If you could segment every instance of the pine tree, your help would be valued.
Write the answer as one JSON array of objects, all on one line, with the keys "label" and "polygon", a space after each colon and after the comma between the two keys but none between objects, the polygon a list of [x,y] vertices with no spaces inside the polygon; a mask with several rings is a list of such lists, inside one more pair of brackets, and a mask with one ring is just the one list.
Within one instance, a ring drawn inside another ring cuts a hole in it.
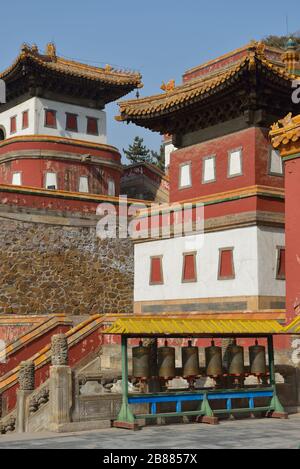
[{"label": "pine tree", "polygon": [[123,149],[123,151],[127,158],[131,163],[147,162],[151,162],[152,158],[150,151],[143,143],[144,143],[143,138],[136,136],[134,139],[133,144],[129,145],[128,150]]},{"label": "pine tree", "polygon": [[156,165],[160,170],[164,172],[165,170],[165,154],[164,147],[162,144],[160,147],[160,152],[151,151],[152,158],[153,160],[152,164]]},{"label": "pine tree", "polygon": [[144,139],[137,136],[134,139],[132,145],[131,143],[126,151],[123,147],[123,151],[127,158],[132,164],[137,163],[143,162],[155,165],[161,170],[164,171],[165,169],[165,160],[164,149],[162,145],[161,145],[159,153],[155,151],[148,149],[144,143]]}]

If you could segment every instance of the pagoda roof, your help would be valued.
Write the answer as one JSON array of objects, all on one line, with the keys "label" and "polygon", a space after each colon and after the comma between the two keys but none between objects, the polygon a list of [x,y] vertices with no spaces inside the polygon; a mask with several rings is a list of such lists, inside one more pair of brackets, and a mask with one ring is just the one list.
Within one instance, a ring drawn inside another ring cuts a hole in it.
[{"label": "pagoda roof", "polygon": [[7,86],[25,75],[37,75],[41,73],[49,78],[52,77],[66,79],[88,82],[92,88],[98,87],[103,90],[109,91],[105,99],[105,104],[115,99],[118,99],[136,88],[142,87],[141,74],[136,72],[115,69],[111,66],[100,67],[89,65],[57,56],[55,45],[50,42],[45,53],[40,53],[36,45],[30,46],[24,43],[19,54],[11,66],[0,73],[0,78],[6,82]]},{"label": "pagoda roof", "polygon": [[[176,87],[172,81],[162,87],[165,91],[159,94],[137,99],[119,102],[120,115],[116,116],[117,121],[133,122],[144,127],[163,132],[169,132],[167,121],[159,127],[157,123],[159,118],[161,123],[176,113],[185,109],[189,109],[193,106],[232,86],[245,72],[256,74],[257,70],[261,70],[264,75],[268,74],[287,82],[287,86],[298,76],[288,72],[280,58],[280,50],[268,48],[262,43],[253,42],[246,46],[220,58],[190,70],[184,76],[184,83]],[[201,72],[193,79],[193,72]]]}]

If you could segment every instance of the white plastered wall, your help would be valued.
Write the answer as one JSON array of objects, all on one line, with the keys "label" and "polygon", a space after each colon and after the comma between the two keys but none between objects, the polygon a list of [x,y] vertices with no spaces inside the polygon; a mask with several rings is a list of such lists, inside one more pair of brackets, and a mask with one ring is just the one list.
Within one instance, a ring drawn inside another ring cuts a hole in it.
[{"label": "white plastered wall", "polygon": [[[107,142],[106,135],[106,113],[101,110],[97,110],[50,100],[34,97],[4,112],[0,113],[0,126],[5,129],[6,138],[25,135],[45,135],[58,136],[77,139],[97,143],[101,143],[105,144]],[[44,109],[56,110],[57,128],[44,127]],[[65,130],[66,118],[66,112],[69,113],[77,114],[78,128],[78,132],[72,132]],[[86,134],[87,116],[98,118],[98,126],[99,136]],[[22,113],[27,110],[29,111],[29,127],[26,129],[22,129]],[[11,135],[10,131],[10,118],[17,115],[17,131]]]},{"label": "white plastered wall", "polygon": [[[135,268],[134,301],[152,301],[179,299],[206,298],[267,295],[284,296],[285,292],[285,281],[275,279],[276,247],[277,243],[284,245],[284,235],[282,230],[261,230],[257,226],[249,227],[210,233],[193,237],[193,243],[190,237],[182,237],[135,244]],[[219,248],[233,247],[235,279],[225,280],[218,280]],[[197,282],[182,283],[182,253],[197,250]],[[164,285],[149,285],[150,256],[163,255],[163,265]],[[262,254],[267,247],[265,254]]]}]

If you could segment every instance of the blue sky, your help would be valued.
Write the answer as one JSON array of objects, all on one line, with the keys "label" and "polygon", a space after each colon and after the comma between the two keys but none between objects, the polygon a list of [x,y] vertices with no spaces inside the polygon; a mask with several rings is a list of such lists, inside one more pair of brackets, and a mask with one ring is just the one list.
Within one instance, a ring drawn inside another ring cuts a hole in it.
[{"label": "blue sky", "polygon": [[[181,0],[153,0],[149,1],[125,0],[86,0],[82,2],[75,0],[52,0],[48,2],[39,0],[15,0],[11,2],[1,2],[0,11],[0,70],[12,63],[23,42],[36,43],[42,50],[47,42],[54,41],[59,55],[102,66],[108,63],[120,67],[138,70],[142,73],[144,86],[141,92],[141,96],[158,93],[162,82],[174,78],[177,84],[181,82],[181,74],[187,69],[245,44],[252,39],[259,39],[269,34],[286,34],[286,16],[288,16],[289,32],[300,31],[300,0],[290,0],[286,3],[276,0],[254,0],[247,2],[232,0],[223,1]],[[142,136],[149,147],[158,151],[161,139],[160,135],[135,126],[116,122],[112,117],[117,114],[117,106],[113,104],[107,107],[108,115],[108,141],[120,149],[127,147],[135,135]]]}]

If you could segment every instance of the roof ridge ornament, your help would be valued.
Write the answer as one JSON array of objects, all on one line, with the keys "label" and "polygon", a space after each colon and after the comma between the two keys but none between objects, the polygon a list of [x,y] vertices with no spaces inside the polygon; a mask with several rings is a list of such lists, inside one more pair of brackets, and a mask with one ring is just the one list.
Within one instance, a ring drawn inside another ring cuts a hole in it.
[{"label": "roof ridge ornament", "polygon": [[260,41],[256,43],[256,49],[257,55],[261,58],[265,58],[265,51],[266,45],[261,41]]},{"label": "roof ridge ornament", "polygon": [[296,70],[299,70],[300,55],[297,49],[297,44],[295,40],[291,37],[287,42],[285,51],[282,55],[282,60],[285,66],[286,70],[290,73],[294,74]]},{"label": "roof ridge ornament", "polygon": [[104,68],[105,72],[108,73],[112,71],[113,69],[113,68],[110,64],[106,64]]},{"label": "roof ridge ornament", "polygon": [[167,93],[174,90],[175,88],[175,81],[173,78],[166,83],[163,80],[161,87],[159,88]]},{"label": "roof ridge ornament", "polygon": [[56,44],[55,46],[54,42],[48,42],[46,46],[46,55],[52,59],[54,61],[56,61],[57,57],[56,52]]}]

